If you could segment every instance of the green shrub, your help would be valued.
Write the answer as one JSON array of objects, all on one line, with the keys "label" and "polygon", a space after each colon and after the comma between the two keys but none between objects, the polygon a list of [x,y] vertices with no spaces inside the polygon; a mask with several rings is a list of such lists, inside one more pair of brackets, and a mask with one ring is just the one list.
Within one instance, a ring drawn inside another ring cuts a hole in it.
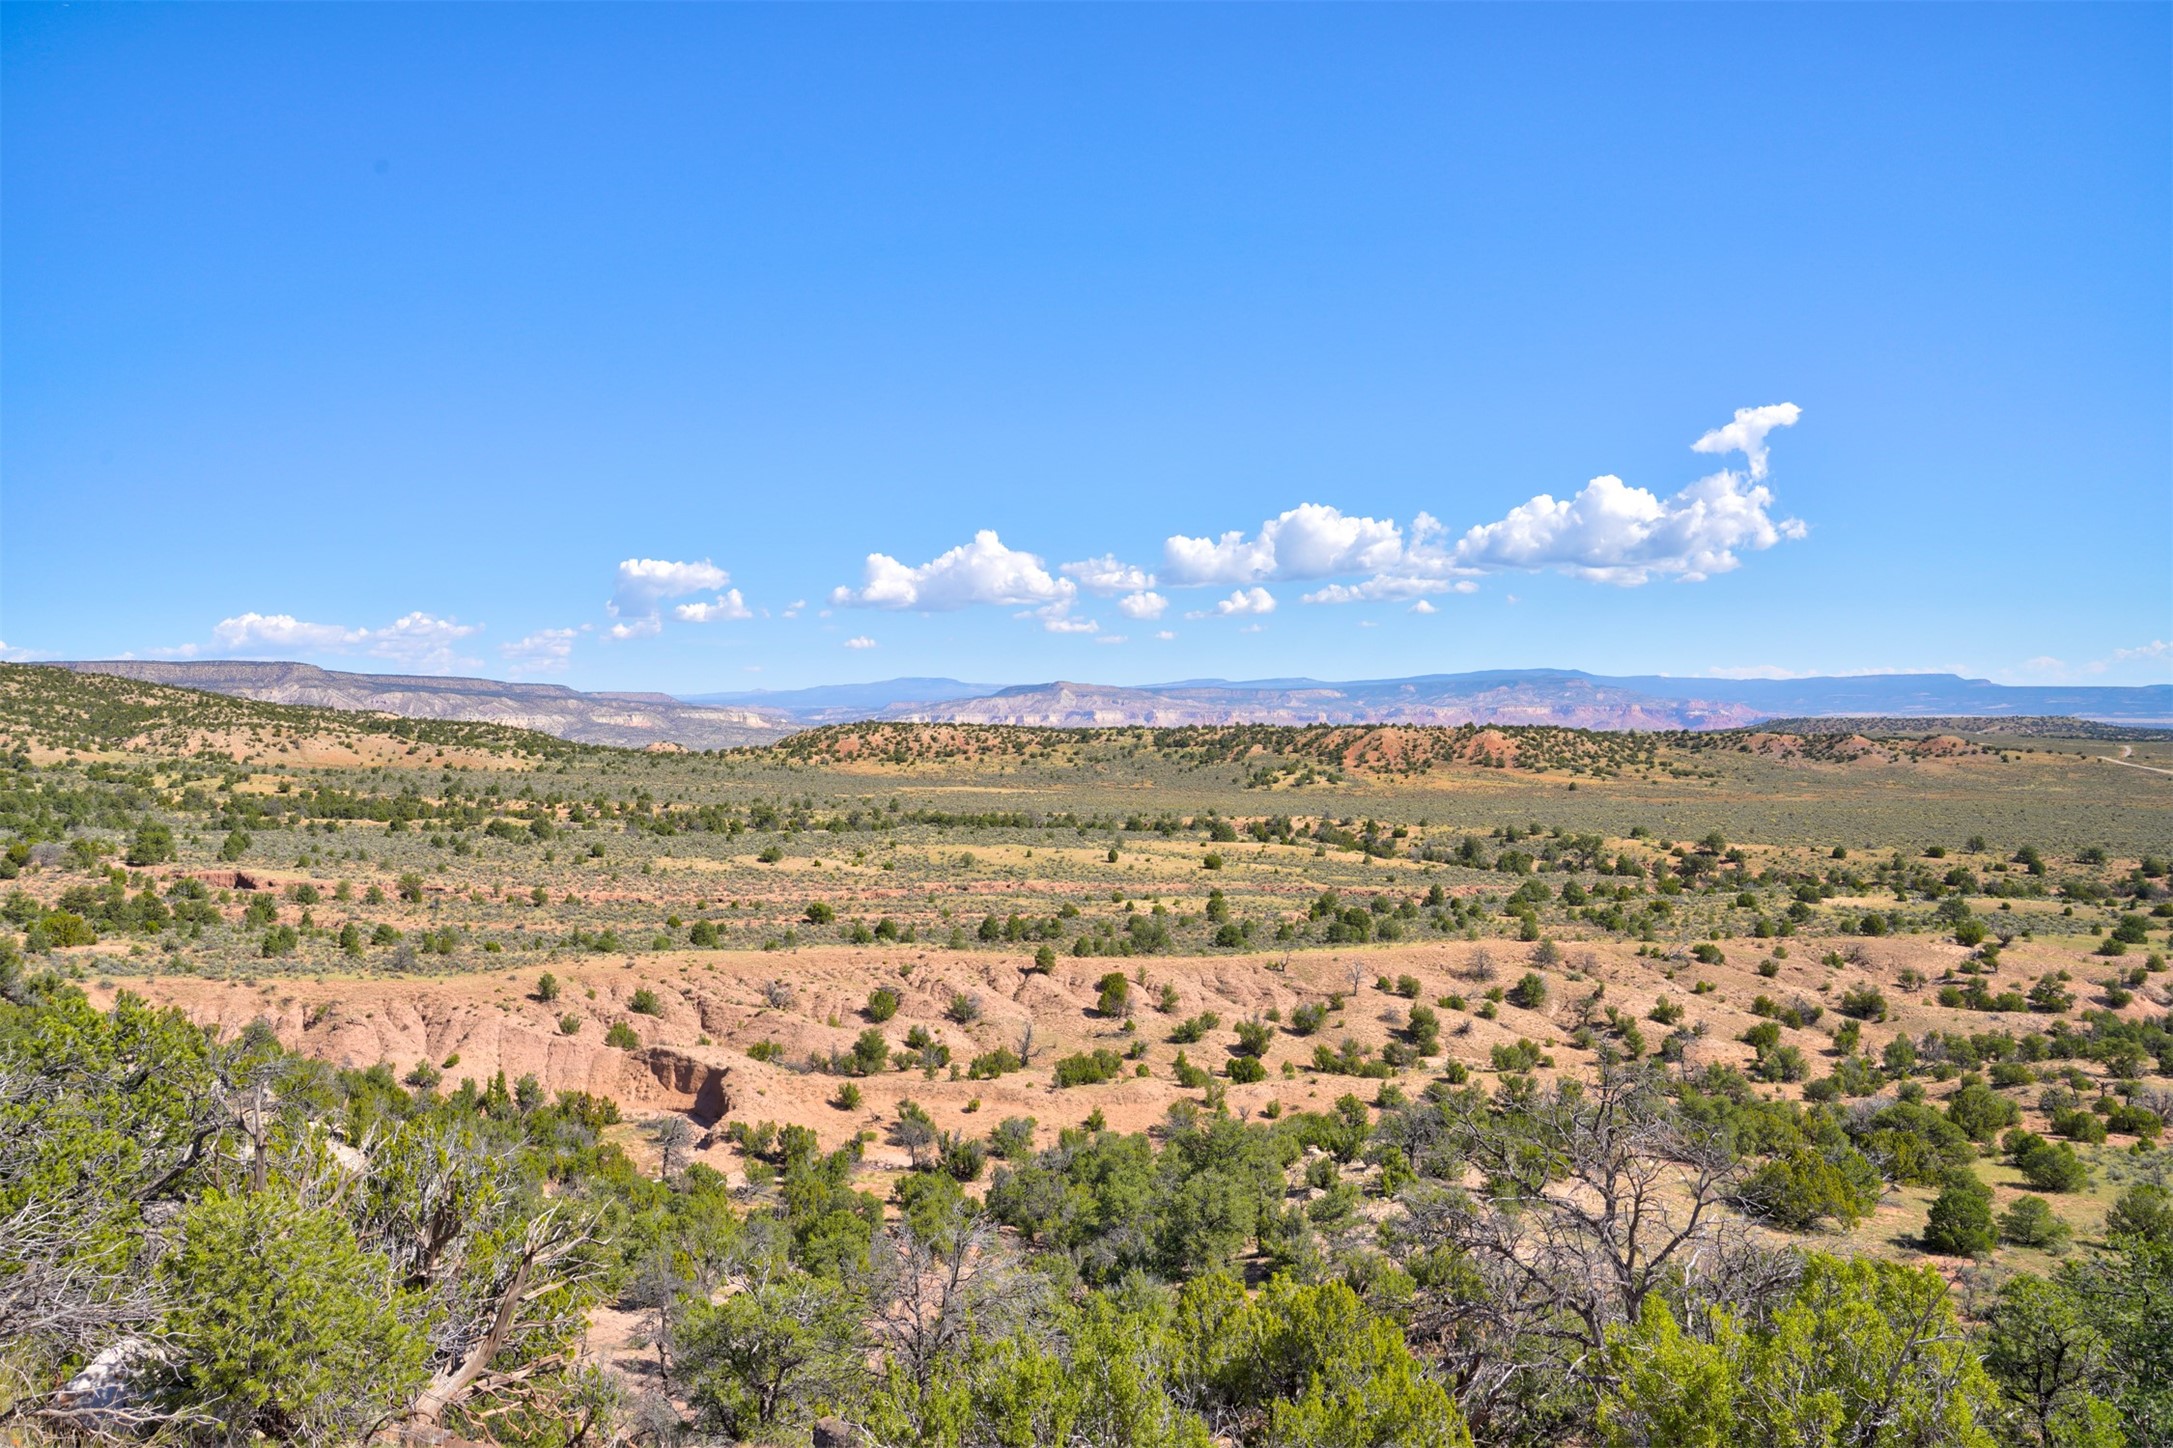
[{"label": "green shrub", "polygon": [[1007,1073],[1022,1069],[1024,1064],[1018,1055],[1006,1047],[999,1046],[993,1050],[973,1058],[968,1065],[967,1072],[969,1079],[980,1080],[996,1079]]},{"label": "green shrub", "polygon": [[1989,1191],[1972,1173],[1956,1173],[1931,1204],[1923,1240],[1927,1250],[1954,1256],[1981,1256],[1990,1251],[1996,1243]]},{"label": "green shrub", "polygon": [[2161,1185],[2146,1183],[2132,1186],[2123,1191],[2107,1214],[2105,1229],[2108,1237],[2137,1236],[2157,1243],[2173,1243],[2173,1192]]},{"label": "green shrub", "polygon": [[855,1075],[871,1075],[882,1071],[889,1064],[891,1052],[883,1033],[872,1025],[859,1034],[850,1053],[848,1067]]},{"label": "green shrub", "polygon": [[398,1278],[384,1257],[362,1249],[345,1219],[332,1209],[306,1206],[278,1187],[238,1197],[209,1192],[181,1220],[178,1246],[161,1268],[174,1304],[160,1324],[160,1353],[169,1399],[222,1426],[222,1438],[312,1442],[359,1441],[407,1402],[427,1378],[430,1349],[421,1295],[387,1284]]},{"label": "green shrub", "polygon": [[1850,1228],[1876,1208],[1883,1186],[1876,1169],[1859,1152],[1845,1147],[1831,1154],[1806,1146],[1797,1146],[1758,1165],[1738,1190],[1737,1204],[1755,1218],[1790,1230],[1807,1231],[1829,1219]]},{"label": "green shrub", "polygon": [[2013,1163],[2029,1185],[2039,1191],[2066,1192],[2083,1190],[2089,1183],[2088,1169],[2071,1146],[2063,1142],[2055,1144],[2029,1133],[2022,1133],[2026,1140],[2010,1153]]},{"label": "green shrub", "polygon": [[1060,1088],[1105,1083],[1121,1073],[1123,1059],[1115,1052],[1106,1048],[1098,1048],[1092,1052],[1075,1054],[1058,1059],[1054,1069],[1054,1084]]},{"label": "green shrub", "polygon": [[1199,1043],[1208,1033],[1220,1026],[1220,1016],[1215,1012],[1205,1012],[1180,1021],[1170,1032],[1170,1042],[1181,1045]]},{"label": "green shrub", "polygon": [[2011,1244],[2057,1252],[2064,1249],[2072,1235],[2072,1228],[2057,1218],[2044,1198],[2031,1195],[2019,1196],[1997,1220],[2000,1240]]},{"label": "green shrub", "polygon": [[1883,994],[1877,988],[1868,985],[1849,989],[1841,997],[1838,1008],[1842,1014],[1860,1020],[1885,1021],[1888,1014],[1888,1004]]}]

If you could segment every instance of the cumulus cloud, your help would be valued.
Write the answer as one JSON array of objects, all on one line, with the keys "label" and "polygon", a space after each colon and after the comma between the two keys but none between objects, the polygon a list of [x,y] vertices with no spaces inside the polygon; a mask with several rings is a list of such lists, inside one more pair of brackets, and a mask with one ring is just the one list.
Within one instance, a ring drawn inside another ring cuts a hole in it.
[{"label": "cumulus cloud", "polygon": [[1254,534],[1231,530],[1213,538],[1174,536],[1166,539],[1161,577],[1168,584],[1191,586],[1350,578],[1300,595],[1308,605],[1392,601],[1474,590],[1473,578],[1492,571],[1554,569],[1625,587],[1664,577],[1694,582],[1739,567],[1742,554],[1806,536],[1807,527],[1798,519],[1776,516],[1774,495],[1763,483],[1769,468],[1768,435],[1799,421],[1801,408],[1783,403],[1737,410],[1732,422],[1701,435],[1691,448],[1706,454],[1744,454],[1746,470],[1723,469],[1664,499],[1612,475],[1600,476],[1567,500],[1544,493],[1453,540],[1438,518],[1421,511],[1406,531],[1393,521],[1346,513],[1326,504],[1305,503],[1264,522]]},{"label": "cumulus cloud", "polygon": [[845,640],[843,646],[854,651],[874,649],[878,646],[876,640],[869,636],[861,635]]},{"label": "cumulus cloud", "polygon": [[1004,546],[995,530],[980,530],[973,539],[918,567],[909,566],[886,554],[869,554],[865,560],[863,585],[857,589],[841,586],[832,591],[831,602],[837,606],[897,610],[950,611],[978,604],[1024,607],[1068,603],[1077,597],[1078,584],[1051,573],[1038,555]]},{"label": "cumulus cloud", "polygon": [[743,620],[753,617],[753,613],[745,604],[739,589],[729,589],[710,601],[681,604],[674,607],[673,616],[681,621],[699,624],[723,620]]},{"label": "cumulus cloud", "polygon": [[[1702,454],[1743,454],[1745,470],[1724,469],[1664,498],[1605,474],[1564,500],[1544,493],[1457,536],[1423,510],[1408,525],[1306,501],[1247,530],[1165,537],[1161,565],[1154,571],[1108,553],[1050,567],[1040,555],[1006,546],[992,529],[918,566],[881,552],[866,555],[861,584],[832,590],[832,607],[937,612],[980,606],[1011,607],[1053,633],[1095,633],[1097,622],[1074,615],[1083,597],[1112,598],[1122,616],[1139,622],[1158,620],[1171,605],[1162,589],[1235,587],[1234,594],[1189,618],[1262,614],[1275,606],[1263,583],[1322,581],[1300,597],[1305,604],[1406,603],[1477,591],[1474,579],[1499,570],[1556,570],[1627,587],[1662,577],[1692,582],[1737,568],[1742,555],[1807,535],[1802,521],[1775,514],[1775,497],[1763,482],[1769,467],[1768,435],[1799,420],[1800,408],[1783,403],[1738,410],[1732,421],[1699,437],[1691,446]],[[629,609],[636,588],[658,589],[670,569],[695,567],[634,560],[622,566]],[[688,619],[716,616],[711,605],[687,604],[675,611]]]},{"label": "cumulus cloud", "polygon": [[[454,645],[480,631],[480,625],[467,625],[416,610],[379,629],[358,628],[300,620],[292,615],[249,612],[222,620],[212,629],[212,651],[225,655],[264,649],[286,652],[347,654],[360,653],[431,673],[448,672],[458,661]],[[188,656],[181,650],[169,650],[172,656]]]},{"label": "cumulus cloud", "polygon": [[0,661],[11,662],[27,662],[46,656],[40,651],[11,646],[0,640]]},{"label": "cumulus cloud", "polygon": [[1128,636],[1111,634],[1098,637],[1095,641],[1097,645],[1121,645],[1129,642]]},{"label": "cumulus cloud", "polygon": [[1799,519],[1772,517],[1773,493],[1729,469],[1700,480],[1665,500],[1609,474],[1594,479],[1575,496],[1560,501],[1544,493],[1510,511],[1502,520],[1469,529],[1455,546],[1451,557],[1462,566],[1480,569],[1554,569],[1596,581],[1626,586],[1642,585],[1657,576],[1697,582],[1740,566],[1739,550],[1762,551],[1785,539],[1801,539],[1809,531]]},{"label": "cumulus cloud", "polygon": [[1425,598],[1420,598],[1409,607],[1407,612],[1419,615],[1431,615],[1439,611],[1437,607]]},{"label": "cumulus cloud", "polygon": [[511,671],[518,673],[562,672],[567,666],[579,631],[573,628],[551,629],[547,628],[535,631],[519,639],[499,646],[499,652],[507,661]]},{"label": "cumulus cloud", "polygon": [[730,582],[729,574],[706,559],[696,562],[640,558],[623,560],[617,566],[614,590],[608,607],[613,616],[646,614],[655,611],[663,600],[703,592],[722,590]]},{"label": "cumulus cloud", "polygon": [[1177,636],[1175,632],[1170,630],[1165,630],[1156,631],[1155,638],[1160,641],[1173,641]]},{"label": "cumulus cloud", "polygon": [[1768,468],[1767,436],[1773,429],[1795,425],[1801,415],[1801,408],[1789,402],[1775,405],[1737,409],[1731,423],[1707,432],[1692,444],[1693,451],[1710,454],[1743,453],[1747,460],[1750,478],[1754,481],[1764,479]]},{"label": "cumulus cloud", "polygon": [[1194,585],[1312,579],[1344,574],[1377,572],[1392,566],[1405,553],[1402,529],[1393,521],[1344,514],[1332,506],[1304,503],[1263,523],[1251,538],[1239,530],[1225,532],[1215,539],[1175,536],[1166,539],[1164,574],[1174,583]]},{"label": "cumulus cloud", "polygon": [[[1265,589],[1256,587],[1235,589],[1230,595],[1216,602],[1212,610],[1212,615],[1227,617],[1265,615],[1273,612],[1277,605],[1275,598]],[[1191,618],[1202,618],[1210,616],[1207,611],[1199,611],[1186,615]]]},{"label": "cumulus cloud", "polygon": [[1091,634],[1099,631],[1099,622],[1092,619],[1071,617],[1068,612],[1069,604],[1060,602],[1043,609],[1032,611],[1031,616],[1040,617],[1044,630],[1054,633],[1079,634]]},{"label": "cumulus cloud", "polygon": [[290,614],[265,615],[252,611],[220,621],[212,630],[214,646],[223,651],[236,651],[260,645],[278,648],[344,651],[366,638],[366,630],[303,621]]},{"label": "cumulus cloud", "polygon": [[1101,557],[1063,564],[1058,571],[1090,592],[1103,596],[1153,589],[1156,584],[1155,576],[1150,572],[1118,559],[1111,553]]},{"label": "cumulus cloud", "polygon": [[[666,600],[704,592],[722,593],[731,579],[728,573],[709,560],[691,561],[637,558],[622,560],[617,566],[613,591],[605,610],[616,622],[608,635],[619,640],[653,636],[662,631],[661,607]],[[675,609],[675,615],[686,621],[702,622],[711,617],[723,618],[745,616],[728,612],[708,613],[709,605],[693,605]],[[736,601],[739,596],[735,590],[727,596]]]},{"label": "cumulus cloud", "polygon": [[371,631],[366,650],[372,656],[394,660],[431,672],[445,672],[455,664],[453,645],[459,640],[476,634],[481,626],[466,625],[414,611],[384,629]]}]

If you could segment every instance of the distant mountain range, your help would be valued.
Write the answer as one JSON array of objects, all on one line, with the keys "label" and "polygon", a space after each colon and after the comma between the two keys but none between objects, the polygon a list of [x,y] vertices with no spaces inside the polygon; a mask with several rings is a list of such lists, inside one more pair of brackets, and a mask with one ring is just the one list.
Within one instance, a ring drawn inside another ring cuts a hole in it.
[{"label": "distant mountain range", "polygon": [[928,705],[987,696],[999,692],[1003,685],[969,683],[947,678],[903,677],[871,683],[816,686],[793,690],[764,690],[679,696],[687,703],[711,707],[745,707],[783,711],[799,719],[860,719],[880,715],[901,705]]},{"label": "distant mountain range", "polygon": [[2124,726],[2173,726],[2173,685],[2122,687],[2020,687],[1939,674],[1740,680],[1595,675],[1573,670],[1507,670],[1345,682],[1292,678],[1245,681],[1193,680],[1138,687],[1059,682],[1000,687],[934,677],[791,690],[672,696],[656,693],[587,693],[556,685],[435,677],[342,673],[299,663],[228,661],[104,661],[58,665],[273,702],[511,724],[583,742],[635,747],[663,743],[702,749],[767,743],[802,728],[870,719],[1075,727],[1170,726],[1221,724],[1541,724],[1605,730],[1724,729],[1776,718],[1983,719],[2066,716]]},{"label": "distant mountain range", "polygon": [[695,706],[663,693],[581,692],[560,685],[432,676],[381,675],[329,671],[304,663],[239,661],[98,661],[62,663],[59,667],[277,703],[427,718],[489,722],[530,729],[579,742],[638,748],[660,743],[703,749],[765,744],[804,727],[783,711]]},{"label": "distant mountain range", "polygon": [[1189,680],[1139,687],[1068,682],[992,687],[945,679],[898,679],[873,684],[763,693],[693,696],[690,702],[760,706],[784,711],[803,723],[822,724],[874,718],[1077,727],[1138,725],[1167,726],[1241,722],[1283,723],[1549,724],[1600,729],[1711,729],[1748,725],[1771,717],[2006,718],[2058,715],[2131,725],[2173,724],[2173,687],[2017,687],[1943,674],[1875,675],[1777,680],[1593,675],[1579,671],[1531,669],[1343,682],[1284,677],[1249,681]]}]

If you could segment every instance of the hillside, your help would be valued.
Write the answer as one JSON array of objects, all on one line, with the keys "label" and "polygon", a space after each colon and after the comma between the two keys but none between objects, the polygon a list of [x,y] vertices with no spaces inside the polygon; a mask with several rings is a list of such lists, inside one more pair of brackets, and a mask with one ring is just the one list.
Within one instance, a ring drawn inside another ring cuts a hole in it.
[{"label": "hillside", "polygon": [[132,755],[171,761],[211,756],[229,761],[323,765],[462,763],[521,769],[534,761],[571,759],[585,747],[546,733],[497,724],[271,703],[96,672],[76,672],[40,665],[0,664],[0,745],[35,755]]},{"label": "hillside", "polygon": [[560,685],[463,678],[335,672],[295,662],[217,661],[94,661],[61,663],[57,667],[282,704],[390,714],[410,718],[492,723],[545,733],[576,742],[637,748],[662,742],[696,750],[764,743],[791,731],[792,723],[779,712],[754,708],[695,706],[660,693],[584,693]]}]

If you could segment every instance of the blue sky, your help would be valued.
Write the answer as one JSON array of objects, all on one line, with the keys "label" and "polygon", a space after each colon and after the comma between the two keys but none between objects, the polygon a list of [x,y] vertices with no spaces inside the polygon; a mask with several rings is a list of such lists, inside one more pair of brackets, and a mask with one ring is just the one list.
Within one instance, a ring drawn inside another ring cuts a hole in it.
[{"label": "blue sky", "polygon": [[1528,665],[1679,674],[1947,669],[2014,682],[2162,682],[2173,675],[2173,9],[2164,5],[1421,7],[13,6],[0,10],[0,636],[11,656],[298,657],[349,669],[455,671],[692,693],[938,673],[978,680],[1358,677]]}]

